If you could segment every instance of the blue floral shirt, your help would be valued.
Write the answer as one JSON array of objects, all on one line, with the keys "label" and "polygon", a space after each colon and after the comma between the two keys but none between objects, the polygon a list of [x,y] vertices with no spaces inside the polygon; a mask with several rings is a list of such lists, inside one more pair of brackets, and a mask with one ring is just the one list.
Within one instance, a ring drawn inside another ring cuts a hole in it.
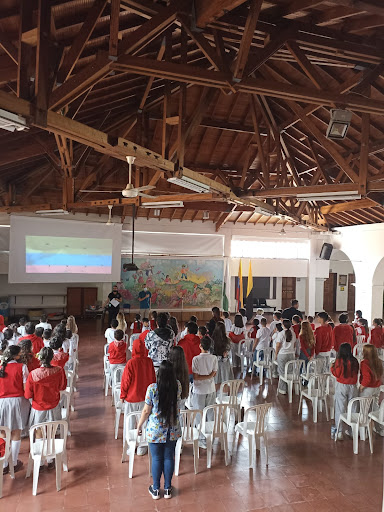
[{"label": "blue floral shirt", "polygon": [[157,385],[156,383],[149,385],[146,393],[145,402],[147,405],[152,407],[151,413],[148,419],[146,429],[146,436],[149,443],[166,443],[169,430],[169,439],[172,441],[176,441],[181,435],[181,430],[179,418],[179,414],[182,389],[180,382],[177,380],[178,386],[177,399],[178,403],[177,408],[177,416],[176,425],[171,427],[165,426],[163,421],[159,414],[158,409],[159,403]]}]

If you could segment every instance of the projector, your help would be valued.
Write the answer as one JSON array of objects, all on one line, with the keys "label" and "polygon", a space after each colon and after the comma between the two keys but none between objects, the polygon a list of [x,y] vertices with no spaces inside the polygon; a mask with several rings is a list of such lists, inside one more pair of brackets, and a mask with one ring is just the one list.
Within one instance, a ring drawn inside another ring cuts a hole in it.
[{"label": "projector", "polygon": [[132,262],[133,263],[129,263],[123,264],[123,270],[126,271],[138,271],[138,268],[136,264]]}]

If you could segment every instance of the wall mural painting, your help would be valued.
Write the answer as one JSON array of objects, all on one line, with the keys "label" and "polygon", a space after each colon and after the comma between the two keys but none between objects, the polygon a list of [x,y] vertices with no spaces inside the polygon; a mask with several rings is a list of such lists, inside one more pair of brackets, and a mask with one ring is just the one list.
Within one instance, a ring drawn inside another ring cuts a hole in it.
[{"label": "wall mural painting", "polygon": [[117,283],[124,302],[129,303],[132,309],[139,308],[138,294],[143,288],[144,283],[151,293],[151,309],[164,309],[211,308],[215,306],[221,307],[222,297],[224,263],[223,260],[142,258],[136,258],[135,262],[139,269],[135,272],[125,270],[123,265],[130,262],[130,258],[122,258],[121,269],[121,282]]}]

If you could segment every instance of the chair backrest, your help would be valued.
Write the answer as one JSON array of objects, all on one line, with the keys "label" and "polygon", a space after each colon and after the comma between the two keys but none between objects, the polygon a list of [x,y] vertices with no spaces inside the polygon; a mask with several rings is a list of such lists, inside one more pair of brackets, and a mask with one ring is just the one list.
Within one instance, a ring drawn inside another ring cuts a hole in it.
[{"label": "chair backrest", "polygon": [[[384,401],[383,399],[380,405],[379,412],[379,420],[380,422],[384,422]],[[0,428],[1,430],[1,426]]]},{"label": "chair backrest", "polygon": [[104,346],[104,354],[106,357],[108,353],[108,349],[109,345],[107,342]]},{"label": "chair backrest", "polygon": [[121,383],[122,377],[124,370],[124,366],[117,366],[119,367],[115,367],[112,374],[112,386],[114,387],[119,384]]},{"label": "chair backrest", "polygon": [[229,406],[226,404],[217,404],[205,407],[203,411],[202,428],[203,432],[205,430],[205,426],[207,422],[207,415],[209,411],[213,411],[213,426],[212,431],[213,437],[219,437],[226,433],[227,418],[229,417]]},{"label": "chair backrest", "polygon": [[68,371],[67,376],[67,389],[69,389],[69,393],[71,393],[73,392],[74,382],[74,377],[75,375],[73,371]]},{"label": "chair backrest", "polygon": [[109,359],[107,355],[105,355],[103,359],[104,370],[104,374],[106,374],[110,372],[110,366]]},{"label": "chair backrest", "polygon": [[[141,416],[142,411],[137,411],[131,412],[125,415],[125,428],[124,430],[127,442],[135,441],[138,444],[147,444],[146,431],[146,421],[143,425],[142,430],[142,435],[140,436],[137,435],[137,426]],[[133,421],[135,425],[134,429],[131,428]]]},{"label": "chair backrest", "polygon": [[[68,423],[64,420],[60,420],[58,421],[46,422],[34,425],[30,429],[29,436],[30,434],[30,451],[32,456],[38,452],[43,453],[45,457],[54,457],[56,453],[55,437],[59,428],[64,442],[64,449],[65,451],[68,431]],[[41,435],[41,439],[35,439],[36,430],[40,430]],[[42,442],[43,446],[36,450],[36,445]]]},{"label": "chair backrest", "polygon": [[[257,364],[261,364],[265,366],[269,366],[272,362],[274,349],[272,348],[267,348],[265,349],[261,349],[256,351],[256,360]],[[261,351],[263,351],[263,355],[261,355]]]},{"label": "chair backrest", "polygon": [[[4,426],[0,426],[0,433],[5,442],[5,452],[3,457],[0,457],[0,461],[7,460],[8,460],[9,457],[11,452],[11,431],[8,427]],[[0,469],[2,469],[3,465],[1,463],[0,465]]]},{"label": "chair backrest", "polygon": [[285,378],[287,378],[288,374],[294,376],[292,377],[293,381],[299,381],[301,374],[301,370],[304,364],[304,360],[298,359],[294,360],[292,360],[287,362],[285,365]]},{"label": "chair backrest", "polygon": [[117,405],[120,401],[121,388],[120,385],[116,385],[113,390],[114,396],[114,403],[116,407]]},{"label": "chair backrest", "polygon": [[359,416],[358,417],[358,423],[362,425],[366,425],[369,420],[369,414],[373,399],[372,397],[357,397],[359,398],[354,398],[349,401],[348,406],[347,413],[347,417],[348,421],[351,421],[351,417],[353,412],[358,412]]},{"label": "chair backrest", "polygon": [[135,340],[139,338],[140,334],[141,333],[135,333],[130,336],[129,343],[129,349],[132,350],[133,342]]},{"label": "chair backrest", "polygon": [[325,397],[327,393],[328,388],[327,383],[328,385],[328,376],[323,374],[318,374],[320,375],[312,375],[309,380],[308,387],[308,392],[310,395],[313,390],[317,390],[317,397],[321,399]]},{"label": "chair backrest", "polygon": [[70,406],[71,394],[67,391],[61,391],[60,394],[62,401],[62,408],[65,412],[64,413],[64,418],[62,414],[62,419],[68,421],[70,413]]},{"label": "chair backrest", "polygon": [[180,410],[180,421],[182,428],[182,436],[183,442],[187,443],[192,442],[195,438],[194,434],[197,430],[198,434],[200,434],[203,411],[201,410]]},{"label": "chair backrest", "polygon": [[[228,390],[229,401],[229,405],[237,405],[239,397],[241,401],[245,385],[245,381],[242,379],[233,379],[235,380],[230,380],[222,382],[220,386],[219,395],[219,399],[221,402],[224,395],[225,388]],[[240,394],[240,397],[237,396]]]},{"label": "chair backrest", "polygon": [[313,359],[308,363],[307,370],[307,376],[323,374],[327,372],[329,368],[329,364],[328,357],[318,357],[320,358]]},{"label": "chair backrest", "polygon": [[359,344],[364,344],[365,342],[365,336],[363,335],[357,335],[356,337],[358,345]]},{"label": "chair backrest", "polygon": [[250,407],[245,411],[244,418],[244,433],[249,429],[249,423],[251,423],[254,428],[254,433],[259,436],[263,435],[267,427],[267,423],[269,412],[272,406],[271,402]]},{"label": "chair backrest", "polygon": [[362,343],[357,343],[353,348],[353,356],[357,358],[358,359],[362,359],[363,357],[363,350],[364,344]]}]

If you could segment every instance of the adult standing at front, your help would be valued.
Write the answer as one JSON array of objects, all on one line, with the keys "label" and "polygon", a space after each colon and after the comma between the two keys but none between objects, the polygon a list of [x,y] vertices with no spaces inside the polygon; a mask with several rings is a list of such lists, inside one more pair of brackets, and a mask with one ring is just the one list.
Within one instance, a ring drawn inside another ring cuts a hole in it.
[{"label": "adult standing at front", "polygon": [[107,307],[108,315],[109,316],[108,321],[108,325],[110,326],[113,319],[116,319],[118,313],[120,308],[120,304],[122,300],[122,297],[118,290],[118,289],[117,285],[114,285],[112,291],[108,296],[108,299],[104,302],[104,307]]},{"label": "adult standing at front", "polygon": [[148,289],[146,284],[143,284],[143,288],[139,293],[138,298],[140,306],[140,313],[143,319],[144,318],[149,318],[150,307],[150,303],[152,295],[150,291]]},{"label": "adult standing at front", "polygon": [[220,313],[220,309],[217,307],[213,307],[212,310],[212,317],[209,321],[207,325],[208,333],[211,338],[216,326],[216,325],[218,321],[224,322],[223,318],[221,318]]},{"label": "adult standing at front", "polygon": [[299,309],[299,300],[295,299],[291,301],[291,307],[289,308],[284,309],[282,313],[282,320],[286,319],[291,321],[292,323],[292,318],[294,315],[298,315],[301,319],[303,319],[303,315],[301,311]]},{"label": "adult standing at front", "polygon": [[160,496],[160,481],[162,473],[164,473],[164,498],[168,499],[172,497],[172,488],[171,483],[174,470],[174,460],[176,443],[181,434],[181,430],[179,418],[182,388],[181,384],[176,378],[173,366],[170,361],[162,361],[157,376],[156,383],[148,386],[145,401],[145,405],[138,424],[138,435],[142,434],[143,424],[148,420],[146,428],[146,435],[152,459],[152,472],[153,484],[149,486],[149,492],[153,499],[158,500]]}]

